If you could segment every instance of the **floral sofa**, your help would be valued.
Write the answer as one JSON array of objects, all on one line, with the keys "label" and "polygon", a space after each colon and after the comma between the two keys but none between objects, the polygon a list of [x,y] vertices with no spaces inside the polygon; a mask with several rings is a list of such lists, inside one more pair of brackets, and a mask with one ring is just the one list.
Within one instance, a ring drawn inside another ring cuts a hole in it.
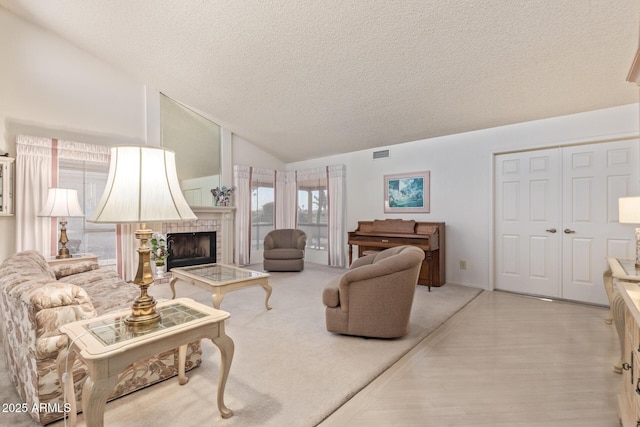
[{"label": "floral sofa", "polygon": [[[114,269],[100,268],[95,261],[78,261],[71,263],[61,263],[50,266],[42,255],[35,251],[26,251],[11,256],[0,265],[0,309],[3,345],[7,368],[7,373],[27,407],[41,409],[29,412],[34,419],[44,425],[63,417],[64,399],[58,378],[56,359],[60,351],[66,351],[68,344],[67,336],[59,332],[60,325],[74,321],[94,317],[108,312],[127,308],[139,294],[139,288],[120,279]],[[178,364],[178,353],[176,349],[133,364],[120,374],[119,380],[108,400],[113,399],[176,375]],[[77,359],[74,366],[74,383],[77,400],[77,408],[81,408],[81,389],[88,372],[83,362]],[[188,345],[186,368],[191,369],[201,364],[201,349],[199,341]]]}]

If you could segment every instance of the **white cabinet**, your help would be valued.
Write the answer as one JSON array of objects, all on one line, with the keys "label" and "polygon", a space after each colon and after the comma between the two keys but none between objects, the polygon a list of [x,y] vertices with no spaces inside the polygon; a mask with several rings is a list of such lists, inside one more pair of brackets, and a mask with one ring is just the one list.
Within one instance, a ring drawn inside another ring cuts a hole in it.
[{"label": "white cabinet", "polygon": [[0,216],[9,216],[14,214],[14,192],[15,194],[14,173],[14,158],[0,156]]}]

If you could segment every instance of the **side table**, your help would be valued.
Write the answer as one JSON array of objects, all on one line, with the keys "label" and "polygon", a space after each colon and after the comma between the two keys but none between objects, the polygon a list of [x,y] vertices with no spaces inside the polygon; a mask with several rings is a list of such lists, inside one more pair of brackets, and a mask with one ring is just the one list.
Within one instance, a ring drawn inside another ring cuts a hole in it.
[{"label": "side table", "polygon": [[625,304],[623,299],[618,290],[614,285],[614,279],[618,281],[636,283],[640,283],[640,271],[636,270],[635,265],[635,260],[631,259],[612,257],[607,257],[608,268],[603,274],[603,281],[610,305],[610,313],[609,318],[605,321],[609,324],[614,323],[620,342],[620,360],[614,364],[614,371],[617,373],[622,373],[622,363],[625,353],[624,347],[625,343],[624,337],[625,325]]},{"label": "side table", "polygon": [[[158,303],[157,310],[161,315],[160,323],[144,331],[131,330],[123,321],[130,314],[130,310],[107,314],[96,318],[70,323],[60,326],[60,331],[68,336],[70,344],[69,352],[61,352],[57,359],[60,383],[64,385],[71,406],[69,420],[72,426],[77,425],[76,402],[73,384],[72,368],[75,357],[79,357],[87,364],[89,373],[82,390],[82,407],[87,427],[100,427],[104,425],[104,412],[108,396],[117,382],[118,374],[131,364],[159,353],[177,347],[179,358],[178,377],[180,386],[189,382],[185,374],[186,345],[190,342],[204,338],[210,338],[220,351],[221,360],[217,399],[218,408],[223,418],[230,418],[234,413],[224,405],[224,391],[234,352],[234,342],[225,334],[225,320],[230,317],[229,313],[206,306],[187,298],[181,298]],[[63,382],[65,371],[70,373]]]},{"label": "side table", "polygon": [[56,258],[55,256],[49,257],[47,259],[48,264],[51,265],[63,263],[74,263],[86,261],[93,261],[98,262],[98,256],[93,254],[87,253],[82,253],[80,254],[75,254],[70,258]]}]

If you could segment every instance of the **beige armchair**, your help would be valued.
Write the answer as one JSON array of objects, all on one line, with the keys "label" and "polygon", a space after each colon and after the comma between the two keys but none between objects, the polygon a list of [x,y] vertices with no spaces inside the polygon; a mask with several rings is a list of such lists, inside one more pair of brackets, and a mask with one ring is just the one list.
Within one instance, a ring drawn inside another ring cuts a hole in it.
[{"label": "beige armchair", "polygon": [[347,272],[333,280],[323,291],[323,302],[326,307],[326,327],[329,332],[350,335],[384,338],[396,338],[408,334],[410,314],[421,265],[424,258],[424,251],[414,246],[399,246],[356,259]]},{"label": "beige armchair", "polygon": [[302,271],[304,268],[304,256],[307,236],[302,230],[296,229],[278,229],[270,231],[265,237],[263,254],[264,258],[263,266],[265,271]]}]

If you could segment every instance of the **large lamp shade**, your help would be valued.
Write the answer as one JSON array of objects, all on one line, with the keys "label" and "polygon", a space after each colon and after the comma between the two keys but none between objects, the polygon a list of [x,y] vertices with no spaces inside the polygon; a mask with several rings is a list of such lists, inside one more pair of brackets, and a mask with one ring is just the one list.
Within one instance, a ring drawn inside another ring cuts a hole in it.
[{"label": "large lamp shade", "polygon": [[184,221],[197,219],[183,196],[177,177],[174,152],[163,148],[131,146],[116,146],[111,148],[111,162],[106,187],[101,199],[93,212],[88,219],[89,222],[104,223],[139,223]]},{"label": "large lamp shade", "polygon": [[138,267],[134,283],[141,288],[141,294],[133,303],[132,314],[125,319],[126,324],[133,328],[150,328],[160,320],[160,315],[155,311],[156,303],[155,299],[147,293],[147,288],[153,281],[150,266],[150,248],[146,245],[152,234],[152,230],[146,228],[146,222],[170,222],[194,220],[197,218],[187,203],[180,188],[175,165],[175,153],[170,150],[154,147],[128,146],[116,146],[111,148],[110,167],[105,190],[93,213],[88,218],[88,222],[105,223],[142,223],[141,228],[134,233],[140,241]]}]

